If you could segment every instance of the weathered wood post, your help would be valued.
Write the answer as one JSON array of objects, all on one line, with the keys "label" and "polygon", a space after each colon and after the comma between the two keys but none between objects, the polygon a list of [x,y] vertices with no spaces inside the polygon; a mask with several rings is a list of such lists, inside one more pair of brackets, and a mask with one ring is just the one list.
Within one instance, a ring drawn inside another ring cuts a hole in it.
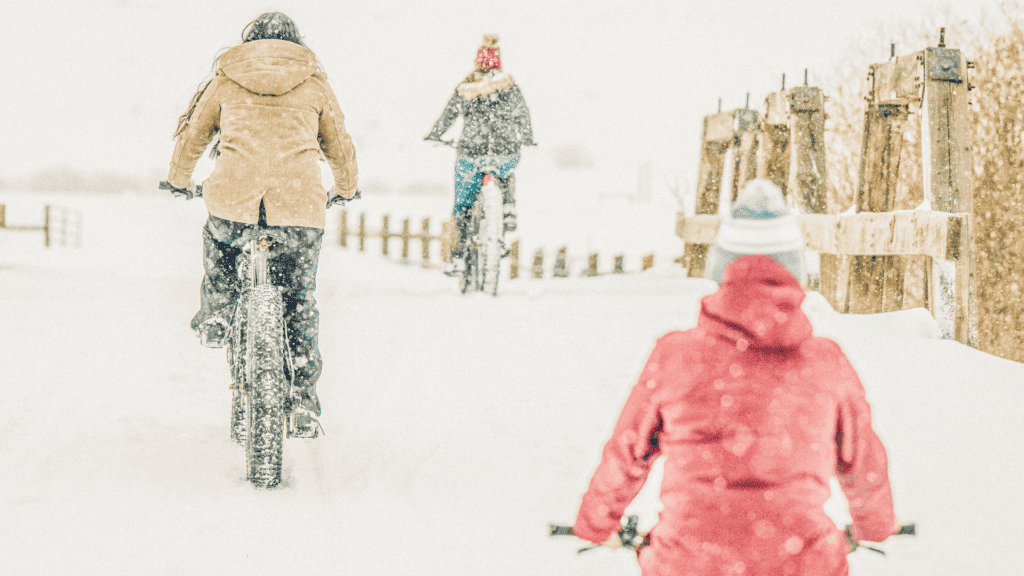
[{"label": "weathered wood post", "polygon": [[[969,127],[968,91],[969,85],[966,59],[959,49],[946,48],[942,28],[939,46],[924,49],[923,54],[922,152],[925,192],[932,209],[945,212],[973,214],[973,194],[971,176],[971,139]],[[973,234],[968,217],[965,229],[959,230],[958,239],[964,251],[954,262],[934,261],[928,283],[929,307],[942,327],[944,336],[972,345],[977,343]]]},{"label": "weathered wood post", "polygon": [[513,241],[509,249],[509,279],[517,279],[519,276],[519,239]]},{"label": "weathered wood post", "polygon": [[[897,189],[904,138],[910,103],[917,95],[913,85],[918,56],[909,55],[871,66],[868,74],[869,80],[858,182],[855,198],[856,213],[892,212],[897,207]],[[898,255],[854,255],[836,263],[835,291],[824,294],[839,312],[872,313],[903,309],[905,257]],[[833,288],[832,282],[827,282],[829,289]]]},{"label": "weathered wood post", "polygon": [[614,259],[613,270],[612,274],[623,274],[624,272],[623,267],[624,255],[615,255]]},{"label": "weathered wood post", "polygon": [[405,217],[402,222],[402,226],[401,239],[402,243],[401,254],[402,263],[408,263],[408,258],[410,238],[411,238],[410,232],[409,219]]},{"label": "weathered wood post", "polygon": [[[718,214],[723,186],[723,179],[726,154],[734,146],[738,148],[736,141],[737,129],[742,125],[744,130],[752,129],[751,120],[756,123],[756,112],[750,110],[743,109],[709,115],[704,118],[701,140],[701,155],[698,169],[697,194],[695,214]],[[682,262],[690,277],[703,277],[709,244],[684,244]],[[735,177],[728,190],[731,194]]]},{"label": "weathered wood post", "polygon": [[788,188],[791,157],[789,150],[790,138],[790,123],[787,94],[783,75],[782,87],[779,92],[770,94],[766,98],[765,103],[766,111],[761,123],[760,145],[757,152],[757,159],[756,178],[769,180],[778,186],[786,197]]},{"label": "weathered wood post", "polygon": [[439,250],[441,261],[444,263],[451,262],[452,258],[452,251],[455,241],[455,228],[453,220],[446,220],[442,225],[439,241]]},{"label": "weathered wood post", "polygon": [[748,180],[756,178],[756,156],[759,139],[758,135],[759,117],[758,112],[749,108],[749,92],[748,94],[748,104],[746,108],[734,110],[733,131],[733,142],[731,147],[732,159],[732,178],[730,185],[729,205],[735,201],[739,192]]},{"label": "weathered wood post", "polygon": [[[786,188],[799,212],[805,214],[826,214],[828,210],[826,186],[827,179],[824,131],[825,121],[824,103],[825,99],[820,87],[807,86],[805,78],[805,84],[788,90],[786,96],[789,114],[788,130],[790,155],[789,160],[789,180]],[[820,255],[812,252],[806,255],[808,259],[817,257],[818,273],[808,275],[808,289],[819,290],[821,282],[820,270],[824,268],[831,283],[836,272],[837,258],[833,255]],[[808,266],[809,272],[814,268]]]},{"label": "weathered wood post", "polygon": [[588,258],[588,265],[587,269],[583,272],[582,276],[589,277],[593,277],[598,276],[598,253],[591,253]]},{"label": "weathered wood post", "polygon": [[360,213],[359,219],[358,234],[358,239],[359,251],[364,251],[365,249],[366,230],[365,219],[365,213]]},{"label": "weathered wood post", "polygon": [[51,209],[50,205],[45,205],[44,210],[44,222],[42,227],[44,236],[44,246],[49,247],[51,243]]},{"label": "weathered wood post", "polygon": [[569,275],[567,263],[567,247],[563,246],[559,250],[556,255],[555,263],[553,271],[553,277],[558,278],[567,278]]},{"label": "weathered wood post", "polygon": [[389,228],[389,215],[385,214],[382,218],[382,223],[380,232],[380,236],[382,241],[382,255],[387,256],[389,255],[389,241],[390,237]]},{"label": "weathered wood post", "polygon": [[421,221],[421,233],[419,237],[421,244],[421,267],[429,267],[430,263],[430,257],[429,248],[431,239],[430,230],[430,218],[423,218]]},{"label": "weathered wood post", "polygon": [[533,261],[532,270],[534,278],[537,279],[543,278],[543,249],[538,249],[535,253]]},{"label": "weathered wood post", "polygon": [[0,204],[0,228],[6,228],[6,208],[4,204]]},{"label": "weathered wood post", "polygon": [[653,268],[654,264],[654,253],[643,256],[642,266],[642,270],[645,271],[651,268]]},{"label": "weathered wood post", "polygon": [[348,226],[347,223],[347,210],[342,210],[339,217],[339,245],[343,247],[347,247]]}]

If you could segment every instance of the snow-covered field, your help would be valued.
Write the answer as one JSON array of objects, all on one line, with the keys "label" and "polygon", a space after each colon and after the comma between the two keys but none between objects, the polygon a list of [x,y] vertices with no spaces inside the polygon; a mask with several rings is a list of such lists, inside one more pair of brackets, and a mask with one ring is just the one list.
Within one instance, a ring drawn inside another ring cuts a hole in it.
[{"label": "snow-covered field", "polygon": [[[245,482],[243,453],[228,439],[229,393],[224,351],[201,348],[187,326],[198,304],[203,206],[154,193],[108,196],[0,194],[11,224],[34,222],[48,201],[82,210],[85,226],[83,247],[44,249],[36,233],[0,230],[0,574],[202,574],[517,575],[618,575],[639,573],[631,553],[603,549],[576,556],[577,541],[546,536],[548,522],[570,523],[616,417],[657,336],[694,325],[699,298],[714,288],[708,281],[686,278],[663,258],[652,272],[614,277],[506,281],[498,298],[458,295],[453,281],[432,270],[401,265],[325,242],[318,279],[324,371],[319,387],[327,436],[315,441],[288,440],[283,487],[257,492]],[[850,557],[853,575],[998,575],[1019,573],[1024,539],[1024,457],[1024,367],[936,337],[937,327],[922,309],[866,317],[837,315],[813,292],[805,305],[819,333],[835,338],[847,352],[867,387],[877,429],[888,450],[898,518],[918,522],[918,537],[889,539],[886,558],[861,550]],[[570,232],[598,249],[616,251],[617,235],[586,227],[600,221],[633,223],[634,246],[669,242],[674,214],[650,226],[651,206],[590,206]],[[420,201],[443,214],[447,199],[397,199],[368,201],[367,209],[399,212]],[[644,524],[653,524],[658,506],[656,474],[633,506]],[[549,241],[528,225],[529,201],[521,207],[523,235]],[[846,522],[843,499],[834,496],[828,508],[839,524]]]}]

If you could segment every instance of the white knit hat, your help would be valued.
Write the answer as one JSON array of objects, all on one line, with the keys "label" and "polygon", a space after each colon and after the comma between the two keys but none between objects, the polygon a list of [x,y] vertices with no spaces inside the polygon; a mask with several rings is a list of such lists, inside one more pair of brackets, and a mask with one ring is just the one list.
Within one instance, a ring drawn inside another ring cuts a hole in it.
[{"label": "white knit hat", "polygon": [[705,277],[721,283],[725,267],[733,260],[743,255],[769,255],[785,266],[800,280],[804,281],[804,237],[797,218],[788,207],[780,189],[770,181],[763,179],[750,180],[739,194],[728,215],[723,218],[714,242],[710,248],[707,261]]}]

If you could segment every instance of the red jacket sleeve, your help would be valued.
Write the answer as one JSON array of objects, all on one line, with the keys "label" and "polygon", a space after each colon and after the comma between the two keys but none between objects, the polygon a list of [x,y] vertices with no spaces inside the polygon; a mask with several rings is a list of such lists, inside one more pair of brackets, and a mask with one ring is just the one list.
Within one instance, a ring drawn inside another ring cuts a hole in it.
[{"label": "red jacket sleeve", "polygon": [[838,356],[841,364],[838,374],[842,375],[843,385],[840,399],[836,432],[837,456],[837,477],[848,502],[852,518],[852,534],[854,539],[881,542],[894,533],[896,525],[885,449],[872,427],[870,409],[863,386],[846,357],[837,347]]},{"label": "red jacket sleeve", "polygon": [[660,453],[659,438],[662,427],[662,418],[655,398],[661,346],[656,346],[631,393],[628,398],[610,439],[605,445],[600,463],[583,498],[574,527],[574,532],[578,537],[597,543],[603,543],[619,528],[624,511],[643,486],[653,463]]}]

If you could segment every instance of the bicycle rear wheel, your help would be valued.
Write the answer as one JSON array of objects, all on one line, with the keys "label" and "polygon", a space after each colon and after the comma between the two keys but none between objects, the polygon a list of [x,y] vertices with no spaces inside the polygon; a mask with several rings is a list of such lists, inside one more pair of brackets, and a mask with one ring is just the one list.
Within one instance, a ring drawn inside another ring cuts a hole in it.
[{"label": "bicycle rear wheel", "polygon": [[470,218],[466,232],[466,242],[464,254],[465,262],[465,268],[460,285],[460,289],[463,294],[480,289],[481,282],[480,273],[480,257],[478,236],[480,212],[479,198],[470,213]]},{"label": "bicycle rear wheel", "polygon": [[280,292],[272,285],[260,285],[251,291],[248,306],[248,320],[246,334],[244,410],[246,418],[246,436],[245,440],[248,476],[249,481],[257,487],[272,488],[281,482],[288,387],[284,363],[286,343],[283,316],[284,306]]},{"label": "bicycle rear wheel", "polygon": [[478,290],[496,297],[500,275],[501,243],[503,230],[501,194],[493,180],[483,187],[478,201],[482,204],[481,217],[478,230],[479,248],[478,264],[479,272],[479,281]]}]

